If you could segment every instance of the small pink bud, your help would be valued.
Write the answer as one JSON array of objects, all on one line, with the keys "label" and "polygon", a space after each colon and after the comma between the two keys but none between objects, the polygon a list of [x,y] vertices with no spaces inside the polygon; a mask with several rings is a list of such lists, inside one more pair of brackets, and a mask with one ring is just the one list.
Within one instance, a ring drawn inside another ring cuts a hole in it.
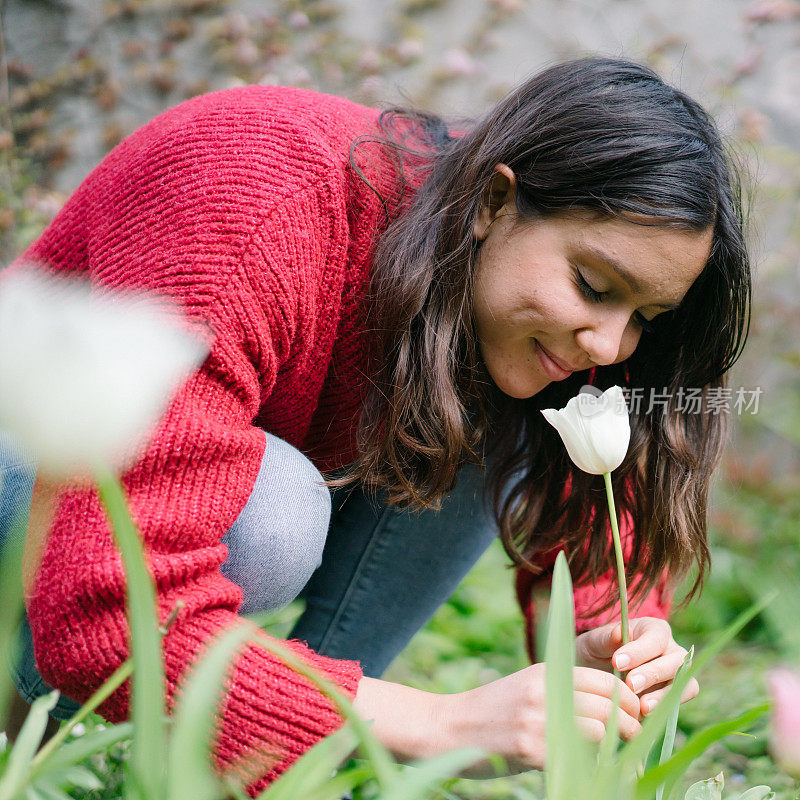
[{"label": "small pink bud", "polygon": [[453,76],[469,76],[475,74],[477,70],[477,64],[473,58],[465,51],[459,48],[454,48],[445,53],[443,59],[443,64],[446,71]]},{"label": "small pink bud", "polygon": [[398,43],[397,48],[397,55],[401,62],[405,64],[420,58],[423,53],[424,47],[421,40],[414,38],[405,38]]},{"label": "small pink bud", "polygon": [[254,42],[248,39],[242,39],[236,43],[234,50],[234,60],[238,65],[245,66],[251,66],[257,63],[259,59],[259,51]]},{"label": "small pink bud", "polygon": [[287,24],[291,29],[298,30],[308,28],[310,24],[310,20],[307,14],[300,11],[295,11],[290,14],[287,20]]},{"label": "small pink bud", "polygon": [[747,10],[745,14],[746,21],[760,23],[785,22],[793,19],[800,18],[800,4],[795,0],[756,0]]}]

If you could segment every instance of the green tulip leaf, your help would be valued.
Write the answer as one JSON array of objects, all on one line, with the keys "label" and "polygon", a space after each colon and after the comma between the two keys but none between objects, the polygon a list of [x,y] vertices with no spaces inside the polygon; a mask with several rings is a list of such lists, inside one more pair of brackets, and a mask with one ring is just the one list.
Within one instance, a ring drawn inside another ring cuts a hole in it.
[{"label": "green tulip leaf", "polygon": [[127,614],[131,637],[131,652],[134,668],[131,695],[131,716],[135,729],[129,766],[130,774],[125,783],[125,796],[131,800],[149,800],[162,797],[165,784],[164,755],[166,751],[165,706],[166,687],[164,674],[154,581],[147,567],[142,541],[130,516],[123,490],[116,476],[104,467],[97,467],[96,474],[100,497],[110,520],[115,541],[122,555],[127,581]]},{"label": "green tulip leaf", "polygon": [[202,657],[188,678],[174,711],[167,763],[167,800],[212,800],[219,795],[216,777],[211,768],[211,742],[216,716],[220,702],[220,688],[235,651],[254,633],[249,625],[240,624],[225,632]]},{"label": "green tulip leaf", "polygon": [[354,750],[358,742],[358,737],[350,726],[346,726],[322,739],[258,796],[257,800],[292,800],[299,797],[305,797],[321,789],[329,782],[334,771]]},{"label": "green tulip leaf", "polygon": [[381,795],[381,800],[426,800],[428,791],[434,784],[445,780],[481,759],[485,755],[482,751],[475,749],[463,749],[446,753],[426,761],[418,763],[413,769],[408,769],[397,776],[392,786]]},{"label": "green tulip leaf", "polygon": [[[18,516],[13,520],[0,552],[0,652],[4,661],[9,656],[16,659],[18,627],[23,609],[23,594],[21,580],[21,568],[27,522],[27,516],[23,517]],[[15,691],[9,670],[5,664],[0,664],[0,720],[5,720],[10,698]]]},{"label": "green tulip leaf", "polygon": [[724,778],[721,772],[717,776],[694,784],[687,790],[684,800],[721,800],[724,786]]},{"label": "green tulip leaf", "polygon": [[739,796],[736,800],[773,800],[776,794],[771,790],[769,786],[763,785],[759,785],[748,790]]},{"label": "green tulip leaf", "polygon": [[769,704],[762,704],[741,714],[733,719],[714,724],[693,735],[685,744],[669,761],[650,770],[641,778],[637,786],[637,798],[646,798],[660,783],[664,783],[664,794],[668,797],[675,784],[695,758],[704,752],[713,743],[750,725],[769,710]]},{"label": "green tulip leaf", "polygon": [[107,751],[113,745],[126,740],[130,740],[133,734],[133,723],[126,722],[108,727],[93,729],[78,739],[61,745],[45,760],[35,765],[32,775],[34,779],[64,769],[81,762],[93,754]]},{"label": "green tulip leaf", "polygon": [[[667,722],[662,744],[659,761],[659,765],[666,763],[671,757],[673,751],[680,709],[680,703],[675,703]],[[680,679],[681,675],[690,669],[694,653],[693,645],[685,657],[681,666],[676,674],[676,679]],[[664,794],[664,784],[661,784],[656,791],[656,800],[663,800]]]},{"label": "green tulip leaf", "polygon": [[5,770],[0,781],[0,800],[13,800],[27,783],[31,770],[31,763],[40,744],[46,728],[49,714],[58,701],[59,691],[54,691],[40,697],[34,701],[11,751],[8,756]]},{"label": "green tulip leaf", "polygon": [[546,794],[549,800],[568,800],[583,796],[593,770],[588,746],[577,729],[574,710],[575,626],[572,582],[563,550],[558,555],[554,569],[547,626],[545,655],[546,659],[546,744],[548,756],[545,774]]}]

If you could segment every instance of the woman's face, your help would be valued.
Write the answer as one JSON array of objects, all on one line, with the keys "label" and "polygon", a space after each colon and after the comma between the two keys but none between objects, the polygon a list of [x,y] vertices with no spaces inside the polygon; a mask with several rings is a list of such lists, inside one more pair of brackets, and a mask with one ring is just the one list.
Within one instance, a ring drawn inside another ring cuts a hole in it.
[{"label": "woman's face", "polygon": [[640,225],[618,218],[599,220],[585,212],[534,221],[522,221],[515,212],[512,182],[501,203],[483,209],[474,229],[475,237],[482,241],[477,260],[473,299],[474,318],[483,360],[493,381],[506,394],[516,398],[530,398],[550,383],[568,377],[572,372],[623,361],[633,353],[648,321],[678,305],[707,262],[712,242],[712,230],[699,233],[681,229]]}]

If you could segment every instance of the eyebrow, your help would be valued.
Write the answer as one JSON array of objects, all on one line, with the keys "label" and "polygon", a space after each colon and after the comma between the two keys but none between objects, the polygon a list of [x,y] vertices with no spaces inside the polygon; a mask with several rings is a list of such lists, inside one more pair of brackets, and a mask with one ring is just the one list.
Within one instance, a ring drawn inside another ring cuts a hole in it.
[{"label": "eyebrow", "polygon": [[[646,294],[648,289],[627,267],[610,255],[590,245],[586,245],[585,248],[588,254],[609,267],[637,294]],[[671,311],[675,310],[679,307],[680,303],[655,303],[652,305]]]}]

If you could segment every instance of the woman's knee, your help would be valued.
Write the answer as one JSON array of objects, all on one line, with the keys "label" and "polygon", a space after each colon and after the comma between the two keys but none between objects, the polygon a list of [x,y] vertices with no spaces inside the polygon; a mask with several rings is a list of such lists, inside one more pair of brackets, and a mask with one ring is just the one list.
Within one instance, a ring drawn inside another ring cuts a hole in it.
[{"label": "woman's knee", "polygon": [[9,434],[0,430],[0,555],[2,555],[5,543],[13,530],[15,521],[27,515],[36,472],[36,465],[31,456],[23,452]]},{"label": "woman's knee", "polygon": [[289,603],[298,595],[320,563],[330,521],[331,509],[330,493],[320,472],[308,458],[293,446],[273,435],[266,433],[266,446],[259,473],[247,504],[223,539],[229,550],[227,559],[222,568],[223,574],[242,588],[244,594],[242,612],[246,613],[279,608]]}]

